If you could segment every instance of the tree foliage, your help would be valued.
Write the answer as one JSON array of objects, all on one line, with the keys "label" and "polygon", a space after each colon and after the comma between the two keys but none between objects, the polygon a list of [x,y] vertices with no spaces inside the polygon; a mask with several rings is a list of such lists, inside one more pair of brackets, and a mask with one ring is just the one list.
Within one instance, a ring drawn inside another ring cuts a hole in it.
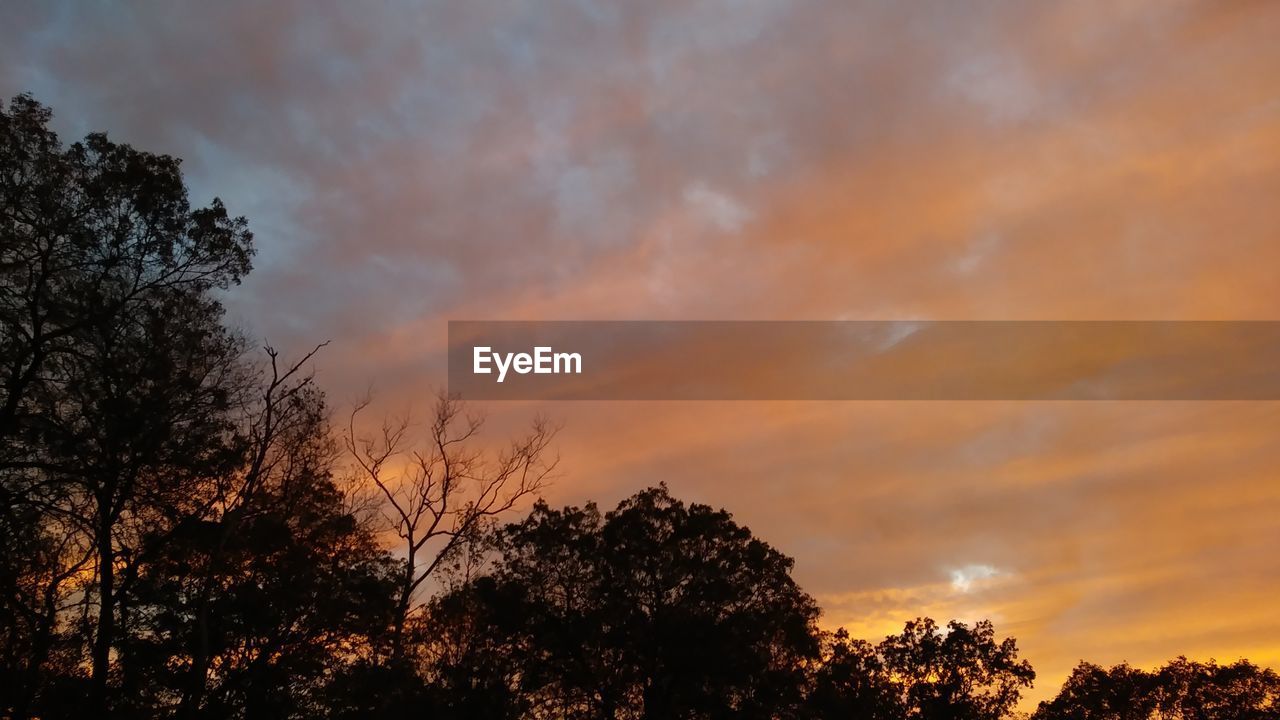
[{"label": "tree foliage", "polygon": [[230,217],[220,202],[192,209],[176,159],[135,150],[96,133],[66,148],[48,128],[50,111],[21,95],[0,115],[0,349],[0,520],[4,542],[0,615],[5,620],[1,693],[6,716],[298,715],[309,687],[323,681],[385,626],[391,564],[331,479],[334,454],[322,396],[300,362],[282,365],[274,349],[255,359],[241,337],[225,325],[218,295],[247,274],[253,245],[244,219]]},{"label": "tree foliage", "polygon": [[993,624],[982,620],[971,627],[955,620],[942,629],[930,618],[909,621],[901,634],[890,636],[877,645],[849,638],[842,630],[829,639],[824,662],[818,670],[809,706],[812,716],[828,718],[853,716],[887,720],[995,720],[1013,712],[1024,688],[1031,687],[1035,674],[1029,662],[1019,659],[1014,639],[996,640]]},{"label": "tree foliage", "polygon": [[431,616],[466,631],[436,639],[430,671],[464,703],[474,698],[516,697],[520,701],[493,716],[582,717],[676,717],[699,718],[793,715],[802,700],[807,662],[816,658],[816,604],[790,577],[792,561],[752,535],[725,512],[677,501],[663,486],[638,493],[604,515],[593,505],[555,510],[540,502],[527,519],[504,528],[495,539],[500,558],[493,569],[434,601]]},{"label": "tree foliage", "polygon": [[1033,717],[1037,720],[1261,720],[1280,717],[1280,677],[1274,670],[1259,667],[1245,660],[1222,666],[1215,661],[1197,662],[1180,656],[1162,667],[1148,672],[1121,663],[1108,669],[1084,662],[1075,668],[1056,697],[1041,704]]}]

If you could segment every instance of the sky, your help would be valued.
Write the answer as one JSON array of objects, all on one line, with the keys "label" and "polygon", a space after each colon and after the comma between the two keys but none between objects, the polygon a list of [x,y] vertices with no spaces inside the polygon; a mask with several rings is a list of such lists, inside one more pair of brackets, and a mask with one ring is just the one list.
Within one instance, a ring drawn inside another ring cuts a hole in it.
[{"label": "sky", "polygon": [[[382,411],[425,410],[444,379],[445,324],[449,319],[1280,320],[1280,4],[1259,0],[1084,0],[1069,3],[756,0],[634,3],[477,1],[464,3],[80,4],[6,2],[0,27],[0,95],[28,91],[53,108],[64,139],[106,129],[115,140],[181,157],[196,203],[218,196],[251,223],[259,250],[255,272],[227,298],[231,321],[289,353],[331,339],[315,370],[339,411],[372,389]],[[824,607],[823,625],[876,640],[916,616],[993,620],[1040,672],[1031,701],[1052,693],[1077,660],[1154,666],[1176,655],[1280,664],[1280,404],[1272,402],[481,403],[496,443],[543,411],[560,422],[561,476],[546,494],[551,503],[613,502],[662,481],[679,497],[721,506],[796,561],[795,577]]]}]

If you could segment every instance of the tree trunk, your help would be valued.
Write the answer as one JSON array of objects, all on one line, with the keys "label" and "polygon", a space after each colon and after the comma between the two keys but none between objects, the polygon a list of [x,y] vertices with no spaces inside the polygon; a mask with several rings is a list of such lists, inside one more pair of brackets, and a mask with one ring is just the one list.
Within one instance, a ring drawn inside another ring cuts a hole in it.
[{"label": "tree trunk", "polygon": [[94,716],[105,717],[107,713],[107,689],[110,664],[110,653],[115,633],[115,619],[114,556],[109,515],[105,511],[98,531],[97,546],[99,581],[99,609],[97,621],[97,630],[91,656],[90,707]]},{"label": "tree trunk", "polygon": [[206,585],[198,605],[196,623],[193,634],[191,651],[192,659],[185,690],[183,694],[175,718],[192,718],[203,699],[206,687],[209,659],[208,605],[209,601],[208,585]]},{"label": "tree trunk", "polygon": [[13,710],[12,720],[27,720],[31,715],[39,689],[44,664],[48,658],[52,643],[53,629],[57,619],[57,593],[58,583],[55,582],[46,587],[43,600],[43,613],[38,620],[39,624],[33,637],[31,656],[28,661],[20,697]]},{"label": "tree trunk", "polygon": [[402,659],[404,652],[404,634],[411,601],[414,566],[411,554],[406,563],[405,576],[400,591],[394,620],[392,640],[392,659],[397,662]]}]

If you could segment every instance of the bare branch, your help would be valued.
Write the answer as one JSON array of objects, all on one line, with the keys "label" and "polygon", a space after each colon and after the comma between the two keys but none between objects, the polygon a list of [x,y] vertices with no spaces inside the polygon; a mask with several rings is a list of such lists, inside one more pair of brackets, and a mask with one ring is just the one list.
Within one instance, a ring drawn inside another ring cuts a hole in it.
[{"label": "bare branch", "polygon": [[368,395],[352,408],[342,441],[358,475],[380,493],[388,526],[403,543],[405,568],[401,583],[396,645],[406,620],[418,607],[418,593],[448,559],[476,545],[492,522],[542,490],[550,481],[560,459],[550,449],[559,427],[542,417],[535,418],[527,434],[492,456],[472,447],[484,425],[484,417],[470,412],[458,398],[438,394],[424,438],[416,441],[409,436],[413,426],[409,417],[384,419],[377,433],[358,435],[358,417],[372,405]]}]

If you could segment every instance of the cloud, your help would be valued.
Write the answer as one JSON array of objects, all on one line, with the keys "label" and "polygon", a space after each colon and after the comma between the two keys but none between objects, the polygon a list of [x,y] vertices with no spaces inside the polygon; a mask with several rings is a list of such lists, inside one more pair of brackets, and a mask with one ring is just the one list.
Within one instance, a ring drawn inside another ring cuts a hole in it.
[{"label": "cloud", "polygon": [[968,565],[950,571],[951,586],[954,591],[961,593],[970,593],[974,588],[975,583],[988,580],[1001,574],[999,570],[989,565]]},{"label": "cloud", "polygon": [[737,232],[752,218],[752,212],[732,197],[708,187],[705,183],[696,182],[686,186],[683,195],[685,202],[697,213],[723,232]]},{"label": "cloud", "polygon": [[1042,101],[1037,86],[1016,58],[1010,57],[979,56],[966,62],[953,70],[947,77],[946,88],[983,109],[990,120],[998,124],[1015,122],[1026,118],[1037,110]]}]

